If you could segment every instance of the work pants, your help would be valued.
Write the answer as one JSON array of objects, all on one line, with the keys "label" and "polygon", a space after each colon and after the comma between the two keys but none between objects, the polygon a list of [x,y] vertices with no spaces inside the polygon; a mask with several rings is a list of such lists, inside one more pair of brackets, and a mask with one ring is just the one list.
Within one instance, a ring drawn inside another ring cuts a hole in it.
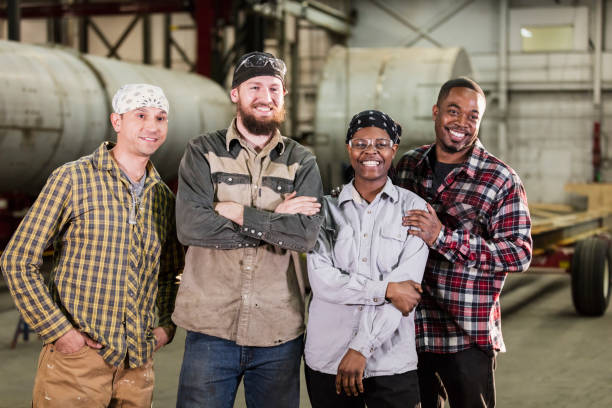
[{"label": "work pants", "polygon": [[337,394],[335,384],[336,376],[316,371],[305,365],[305,375],[307,388],[312,408],[362,408],[366,406],[370,408],[420,408],[420,404],[418,379],[416,370],[394,375],[370,377],[363,379],[364,393],[357,396],[348,396],[343,389],[341,394]]},{"label": "work pants", "polygon": [[422,406],[424,408],[444,408],[444,400],[448,398],[450,406],[454,408],[495,408],[495,390],[494,373],[496,360],[494,354],[483,351],[477,347],[473,347],[456,353],[439,354],[435,353],[419,353],[418,374]]},{"label": "work pants", "polygon": [[87,408],[110,407],[137,408],[150,407],[153,395],[154,382],[153,359],[150,360],[141,367],[129,368],[126,361],[117,367],[109,364],[100,356],[96,350],[86,346],[74,353],[66,354],[56,351],[54,344],[45,344],[40,354],[33,392],[33,408]]}]

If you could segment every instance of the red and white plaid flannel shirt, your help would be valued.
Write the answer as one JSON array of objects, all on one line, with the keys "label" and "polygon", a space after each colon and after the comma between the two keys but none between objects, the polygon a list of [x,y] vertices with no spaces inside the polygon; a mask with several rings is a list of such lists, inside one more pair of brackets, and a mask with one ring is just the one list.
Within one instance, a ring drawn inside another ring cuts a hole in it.
[{"label": "red and white plaid flannel shirt", "polygon": [[487,152],[479,140],[464,164],[451,171],[436,192],[432,191],[433,170],[431,153],[435,145],[422,146],[405,154],[398,163],[396,184],[415,192],[432,205],[443,225],[441,232],[431,248],[423,283],[424,293],[416,314],[417,348],[419,352],[452,353],[476,346],[486,351],[505,351],[501,328],[499,297],[508,272],[521,272],[529,267],[532,251],[531,224],[525,191],[520,179],[513,169]]}]

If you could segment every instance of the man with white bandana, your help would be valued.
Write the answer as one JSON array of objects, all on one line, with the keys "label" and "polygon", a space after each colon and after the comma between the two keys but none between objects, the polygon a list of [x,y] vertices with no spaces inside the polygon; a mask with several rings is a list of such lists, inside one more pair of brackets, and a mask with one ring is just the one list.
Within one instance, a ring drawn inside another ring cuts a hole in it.
[{"label": "man with white bandana", "polygon": [[[117,143],[105,142],[92,154],[63,165],[53,172],[37,199],[15,233],[0,260],[0,265],[16,304],[26,322],[38,333],[44,343],[39,359],[33,394],[33,407],[88,407],[97,406],[150,407],[154,384],[153,352],[173,339],[175,327],[170,318],[176,294],[174,278],[182,269],[183,251],[176,237],[173,195],[148,159],[164,142],[167,136],[169,104],[161,88],[146,84],[128,84],[119,89],[113,99],[110,121],[117,135]],[[40,269],[44,252],[51,244],[54,252],[50,280],[46,288]]]}]

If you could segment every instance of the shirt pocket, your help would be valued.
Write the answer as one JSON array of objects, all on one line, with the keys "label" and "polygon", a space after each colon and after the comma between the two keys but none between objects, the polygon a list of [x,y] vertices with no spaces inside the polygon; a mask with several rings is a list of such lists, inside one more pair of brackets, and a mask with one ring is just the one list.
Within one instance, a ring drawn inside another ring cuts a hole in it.
[{"label": "shirt pocket", "polygon": [[396,225],[388,225],[381,227],[377,253],[377,265],[382,274],[387,273],[396,268],[407,237],[407,227],[403,227],[400,223]]},{"label": "shirt pocket", "polygon": [[489,221],[488,216],[486,213],[477,207],[461,202],[456,202],[446,209],[445,219],[446,217],[448,222],[443,224],[448,225],[453,229],[462,229],[481,236],[487,238],[488,234],[488,230],[487,226]]},{"label": "shirt pocket", "polygon": [[346,225],[340,227],[334,239],[333,246],[333,250],[334,266],[344,272],[349,273],[353,270],[356,255],[355,246],[354,230],[350,226]]},{"label": "shirt pocket", "polygon": [[264,176],[262,179],[262,186],[270,189],[280,195],[288,194],[294,191],[294,180],[277,177]]},{"label": "shirt pocket", "polygon": [[251,206],[251,188],[250,190],[251,179],[249,175],[236,174],[230,173],[223,173],[219,172],[212,175],[216,196],[214,200],[216,202],[231,201],[244,205]]}]

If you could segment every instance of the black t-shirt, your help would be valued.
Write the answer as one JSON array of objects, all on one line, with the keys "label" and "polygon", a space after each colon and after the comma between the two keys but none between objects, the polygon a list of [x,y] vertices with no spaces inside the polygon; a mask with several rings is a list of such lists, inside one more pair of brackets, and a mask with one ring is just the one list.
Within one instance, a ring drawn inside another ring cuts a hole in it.
[{"label": "black t-shirt", "polygon": [[433,168],[433,183],[432,188],[435,193],[438,189],[441,184],[442,185],[447,175],[454,169],[462,165],[462,163],[446,163],[438,162],[436,156],[434,148],[430,157]]}]

